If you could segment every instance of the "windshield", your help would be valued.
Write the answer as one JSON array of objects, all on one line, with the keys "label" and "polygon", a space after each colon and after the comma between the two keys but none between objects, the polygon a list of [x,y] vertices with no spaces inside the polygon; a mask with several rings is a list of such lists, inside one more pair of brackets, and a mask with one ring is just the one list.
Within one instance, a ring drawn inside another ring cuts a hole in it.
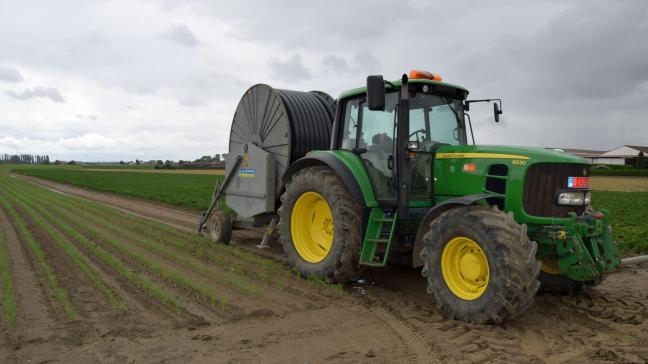
[{"label": "windshield", "polygon": [[429,151],[434,144],[441,143],[453,145],[465,144],[465,134],[463,118],[462,101],[460,100],[436,95],[421,93],[420,92],[413,95],[410,100],[410,133],[409,140],[419,142],[419,151]]}]

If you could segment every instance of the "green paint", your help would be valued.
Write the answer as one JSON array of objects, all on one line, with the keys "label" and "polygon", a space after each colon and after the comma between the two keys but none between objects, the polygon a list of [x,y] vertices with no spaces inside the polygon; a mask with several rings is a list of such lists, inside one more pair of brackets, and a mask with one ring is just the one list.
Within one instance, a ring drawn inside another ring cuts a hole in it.
[{"label": "green paint", "polygon": [[309,157],[314,157],[318,155],[327,154],[334,156],[342,162],[350,170],[358,184],[364,196],[366,206],[371,207],[378,207],[378,203],[376,200],[372,185],[369,176],[361,159],[358,155],[346,150],[329,150],[325,151],[313,151],[308,154]]},{"label": "green paint", "polygon": [[[370,214],[362,247],[360,260],[360,264],[379,267],[384,267],[387,263],[392,244],[394,240],[396,228],[398,220],[398,214],[396,211],[393,216],[387,216],[381,208],[372,208]],[[384,246],[384,249],[379,250],[379,246]],[[386,223],[388,230],[384,229]]]}]

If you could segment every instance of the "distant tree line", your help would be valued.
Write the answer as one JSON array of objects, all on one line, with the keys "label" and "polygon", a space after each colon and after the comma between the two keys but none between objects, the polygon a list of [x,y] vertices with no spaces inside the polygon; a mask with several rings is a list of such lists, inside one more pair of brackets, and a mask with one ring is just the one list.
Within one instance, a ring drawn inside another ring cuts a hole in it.
[{"label": "distant tree line", "polygon": [[0,163],[25,164],[50,164],[50,160],[48,155],[19,154],[12,154],[14,155],[6,154],[2,154],[0,159]]},{"label": "distant tree line", "polygon": [[155,169],[224,169],[224,162],[222,159],[220,154],[216,154],[213,156],[206,155],[193,161],[188,161],[180,160],[176,162],[169,160],[164,161],[158,160],[153,164]]}]

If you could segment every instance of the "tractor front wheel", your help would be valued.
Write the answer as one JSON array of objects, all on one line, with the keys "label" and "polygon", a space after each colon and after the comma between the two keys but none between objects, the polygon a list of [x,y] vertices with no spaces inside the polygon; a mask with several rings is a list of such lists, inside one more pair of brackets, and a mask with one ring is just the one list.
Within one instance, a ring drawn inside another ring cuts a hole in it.
[{"label": "tractor front wheel", "polygon": [[539,287],[538,276],[540,267],[535,255],[538,245],[528,239],[525,226],[514,221],[512,216],[499,211],[496,207],[490,208],[482,206],[466,206],[447,211],[431,224],[430,229],[424,237],[424,247],[421,253],[424,263],[422,274],[428,279],[428,293],[432,294],[440,311],[448,318],[477,323],[498,323],[521,314],[532,305],[534,297]]},{"label": "tractor front wheel", "polygon": [[294,175],[281,196],[281,206],[278,211],[279,221],[280,240],[289,263],[303,275],[317,277],[326,281],[343,282],[349,279],[357,272],[362,235],[362,222],[361,207],[353,198],[341,180],[331,169],[321,166],[305,168]]}]

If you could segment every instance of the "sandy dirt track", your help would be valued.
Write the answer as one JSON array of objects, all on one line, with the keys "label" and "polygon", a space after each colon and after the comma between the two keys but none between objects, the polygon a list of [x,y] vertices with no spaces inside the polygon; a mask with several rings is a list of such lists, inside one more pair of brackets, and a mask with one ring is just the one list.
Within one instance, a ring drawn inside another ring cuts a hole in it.
[{"label": "sandy dirt track", "polygon": [[[188,362],[308,362],[312,363],[489,362],[619,362],[644,363],[648,361],[648,267],[633,267],[608,277],[603,284],[573,297],[540,295],[531,309],[519,319],[500,326],[485,326],[445,320],[435,309],[418,270],[392,267],[382,270],[366,270],[363,283],[349,283],[343,291],[314,285],[302,279],[290,279],[286,290],[270,292],[261,300],[230,289],[193,268],[177,266],[177,262],[157,257],[159,261],[227,292],[235,309],[224,312],[206,306],[194,297],[180,290],[174,291],[187,308],[185,313],[178,314],[158,305],[96,263],[108,283],[122,297],[128,309],[126,315],[114,315],[90,284],[62,278],[60,283],[74,293],[72,302],[79,306],[79,318],[71,322],[66,321],[50,297],[46,286],[39,278],[39,271],[17,234],[15,225],[1,209],[0,221],[6,233],[15,274],[15,284],[21,309],[16,330],[3,329],[4,342],[0,348],[0,362],[57,361],[81,360],[107,362]],[[36,178],[20,177],[63,193],[92,200],[191,232],[195,229],[199,213],[110,194],[95,192]],[[254,247],[260,237],[250,232],[237,232],[234,243],[259,256]],[[75,271],[64,258],[52,260],[65,277],[75,277]],[[275,242],[272,252],[262,254],[281,265],[283,259]],[[59,254],[51,241],[43,235],[43,244],[54,257]],[[138,227],[124,226],[125,234]],[[118,237],[126,244],[132,243],[127,237]]]}]

